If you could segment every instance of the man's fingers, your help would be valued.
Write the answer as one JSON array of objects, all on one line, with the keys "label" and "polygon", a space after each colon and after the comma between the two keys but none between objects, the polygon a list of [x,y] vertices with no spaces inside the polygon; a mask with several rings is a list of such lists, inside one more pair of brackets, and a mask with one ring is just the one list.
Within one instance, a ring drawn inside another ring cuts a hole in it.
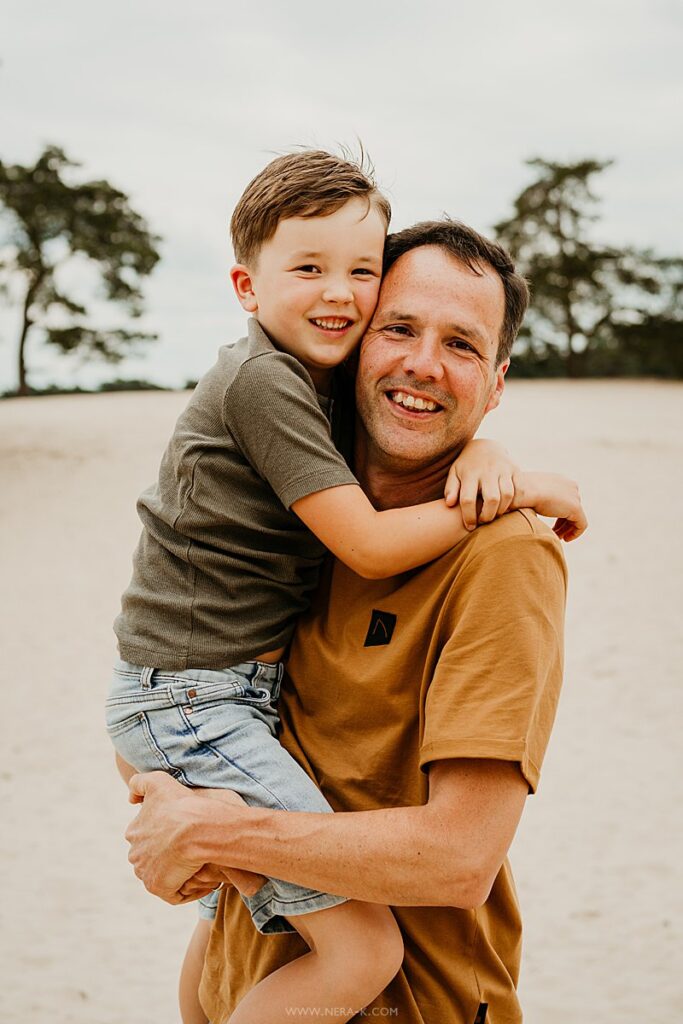
[{"label": "man's fingers", "polygon": [[230,883],[243,895],[248,896],[253,896],[261,889],[266,882],[266,878],[262,875],[238,869],[226,869],[225,874]]},{"label": "man's fingers", "polygon": [[187,900],[193,900],[200,899],[214,891],[218,887],[197,883],[190,880],[182,886],[177,895],[180,899]]},{"label": "man's fingers", "polygon": [[143,801],[146,794],[152,784],[153,776],[164,774],[159,772],[157,773],[138,773],[131,776],[128,782],[129,790],[129,801],[132,803],[139,803]]}]

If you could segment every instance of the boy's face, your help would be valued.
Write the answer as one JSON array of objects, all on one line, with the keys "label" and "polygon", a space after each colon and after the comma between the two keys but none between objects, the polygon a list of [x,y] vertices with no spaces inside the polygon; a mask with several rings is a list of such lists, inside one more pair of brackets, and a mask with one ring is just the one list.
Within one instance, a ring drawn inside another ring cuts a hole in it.
[{"label": "boy's face", "polygon": [[331,215],[306,218],[300,217],[281,220],[273,237],[261,248],[255,266],[238,265],[230,272],[241,306],[256,316],[277,347],[295,356],[307,368],[318,388],[326,386],[332,369],[344,360],[360,341],[375,308],[379,290],[386,225],[378,211],[362,199],[355,197]]}]

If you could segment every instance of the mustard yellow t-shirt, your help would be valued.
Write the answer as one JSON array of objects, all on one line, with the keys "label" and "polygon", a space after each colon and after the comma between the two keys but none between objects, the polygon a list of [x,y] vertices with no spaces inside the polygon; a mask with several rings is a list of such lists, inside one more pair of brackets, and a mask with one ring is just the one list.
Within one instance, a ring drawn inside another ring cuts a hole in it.
[{"label": "mustard yellow t-shirt", "polygon": [[[310,612],[299,622],[288,664],[290,681],[281,694],[282,743],[314,778],[335,810],[349,811],[423,804],[427,800],[429,763],[450,758],[490,758],[514,761],[534,792],[557,707],[561,681],[566,569],[558,540],[532,513],[512,513],[473,533],[444,556],[421,568],[384,581],[364,581],[338,562],[330,562]],[[374,1004],[374,1016],[406,1024],[517,1024],[522,1018],[516,993],[521,947],[521,922],[511,871],[506,860],[484,905],[474,911],[449,907],[393,908],[406,942],[403,969]],[[207,955],[200,995],[211,1022],[223,1024],[239,1001],[259,980],[307,949],[298,935],[264,936],[257,933],[237,893],[229,890],[220,904]]]}]

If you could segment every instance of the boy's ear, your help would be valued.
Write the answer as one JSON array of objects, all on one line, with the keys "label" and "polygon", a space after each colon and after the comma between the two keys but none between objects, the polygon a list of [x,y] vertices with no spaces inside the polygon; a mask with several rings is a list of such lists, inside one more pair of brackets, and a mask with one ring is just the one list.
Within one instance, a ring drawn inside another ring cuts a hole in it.
[{"label": "boy's ear", "polygon": [[240,264],[235,264],[230,271],[230,278],[236,295],[243,309],[248,312],[253,313],[257,312],[258,308],[258,303],[253,287],[251,273],[246,265]]}]

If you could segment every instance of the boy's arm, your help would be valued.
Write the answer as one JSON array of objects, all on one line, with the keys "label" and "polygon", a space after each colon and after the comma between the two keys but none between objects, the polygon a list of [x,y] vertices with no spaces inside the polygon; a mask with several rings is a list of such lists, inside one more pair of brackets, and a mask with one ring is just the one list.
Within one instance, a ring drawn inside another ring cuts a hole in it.
[{"label": "boy's arm", "polygon": [[[357,574],[370,579],[387,578],[417,567],[440,556],[468,534],[459,506],[450,509],[443,499],[410,507],[376,511],[359,485],[345,485],[316,492],[294,502],[292,509],[329,550]],[[587,523],[576,484],[572,481],[555,474],[518,472],[514,476],[515,492],[509,509],[534,508],[539,514],[559,517],[554,530],[563,540],[573,540],[585,530]]]},{"label": "boy's arm", "polygon": [[443,499],[407,508],[376,511],[359,485],[346,485],[315,492],[293,503],[292,509],[304,523],[335,556],[360,576],[370,579],[387,578],[417,567],[440,556],[467,535],[459,508],[449,509]]},{"label": "boy's arm", "polygon": [[187,789],[163,773],[140,774],[130,781],[133,795],[144,800],[140,813],[128,828],[129,860],[149,891],[171,903],[184,903],[196,893],[196,884],[188,881],[206,864],[240,868],[365,901],[408,906],[450,905],[468,908],[484,903],[515,833],[529,788],[517,765],[506,761],[459,759],[434,763],[429,772],[429,799],[425,805],[329,815],[278,811],[230,805]]}]

